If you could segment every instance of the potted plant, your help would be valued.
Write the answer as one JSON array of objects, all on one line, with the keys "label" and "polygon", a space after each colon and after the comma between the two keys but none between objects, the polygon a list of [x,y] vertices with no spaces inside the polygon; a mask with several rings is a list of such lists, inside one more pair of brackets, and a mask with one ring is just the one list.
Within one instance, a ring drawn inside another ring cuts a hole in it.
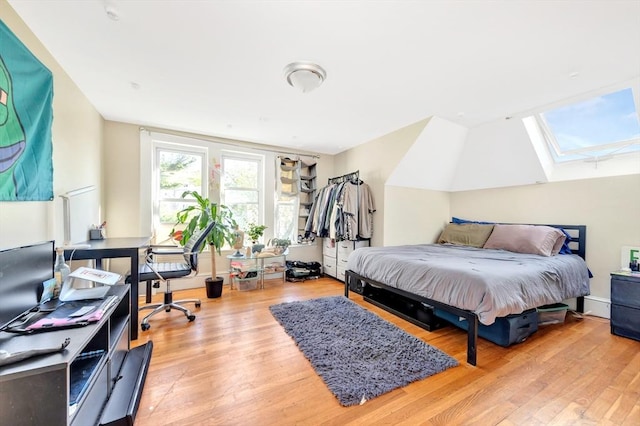
[{"label": "potted plant", "polygon": [[271,245],[276,248],[276,254],[280,254],[284,253],[287,249],[291,242],[289,239],[284,239],[274,238],[270,241],[270,245]]},{"label": "potted plant", "polygon": [[185,191],[181,197],[191,196],[197,201],[196,205],[190,205],[177,213],[177,224],[187,224],[181,232],[172,230],[172,235],[179,235],[182,246],[187,243],[195,231],[206,228],[213,220],[214,226],[206,238],[206,242],[209,246],[211,253],[211,276],[205,280],[207,288],[207,297],[220,297],[224,278],[217,276],[215,251],[219,254],[226,241],[231,247],[234,243],[236,238],[235,232],[237,225],[230,209],[226,206],[211,201],[201,195],[196,191]]},{"label": "potted plant", "polygon": [[264,235],[264,231],[267,227],[264,225],[257,225],[254,223],[249,223],[249,228],[246,232],[253,244],[252,253],[259,252],[264,248],[264,244],[259,244],[259,239]]}]

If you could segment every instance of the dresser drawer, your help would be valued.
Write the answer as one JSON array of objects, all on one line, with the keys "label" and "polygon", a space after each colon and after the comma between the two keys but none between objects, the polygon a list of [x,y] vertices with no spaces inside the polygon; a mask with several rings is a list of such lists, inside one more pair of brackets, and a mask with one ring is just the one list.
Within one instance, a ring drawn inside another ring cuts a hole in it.
[{"label": "dresser drawer", "polygon": [[344,261],[345,265],[349,256],[356,248],[365,247],[369,247],[369,240],[363,240],[359,241],[339,241],[337,244],[337,257],[339,261]]},{"label": "dresser drawer", "polygon": [[633,277],[621,277],[613,275],[611,281],[611,303],[616,304],[623,305],[628,307],[640,309],[640,279]]},{"label": "dresser drawer", "polygon": [[334,258],[336,258],[337,249],[336,246],[336,241],[330,238],[323,238],[323,256],[328,256]]},{"label": "dresser drawer", "polygon": [[334,278],[337,277],[337,270],[336,261],[335,257],[324,256],[323,259],[323,270],[324,274],[334,277]]},{"label": "dresser drawer", "polygon": [[337,273],[336,278],[344,282],[345,280],[345,273],[346,269],[344,266],[338,265],[337,268]]}]

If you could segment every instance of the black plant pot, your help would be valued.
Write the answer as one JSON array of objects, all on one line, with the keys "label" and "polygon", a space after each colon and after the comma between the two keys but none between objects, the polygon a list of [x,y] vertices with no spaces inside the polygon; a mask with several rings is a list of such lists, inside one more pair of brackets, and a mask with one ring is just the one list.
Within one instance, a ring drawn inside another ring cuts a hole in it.
[{"label": "black plant pot", "polygon": [[205,279],[206,289],[207,298],[217,298],[221,297],[222,293],[223,283],[224,279],[221,277],[216,277],[216,280],[210,277]]}]

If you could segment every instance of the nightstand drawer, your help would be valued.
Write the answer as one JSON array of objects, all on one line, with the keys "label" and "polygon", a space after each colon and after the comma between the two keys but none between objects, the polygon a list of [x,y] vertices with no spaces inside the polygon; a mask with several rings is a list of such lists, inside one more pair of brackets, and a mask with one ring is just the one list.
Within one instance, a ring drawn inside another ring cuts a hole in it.
[{"label": "nightstand drawer", "polygon": [[640,340],[640,309],[613,304],[611,306],[611,333],[617,335],[630,338],[637,340]]},{"label": "nightstand drawer", "polygon": [[611,280],[611,303],[616,304],[623,305],[628,307],[640,309],[640,279],[633,277],[616,276],[614,275]]}]

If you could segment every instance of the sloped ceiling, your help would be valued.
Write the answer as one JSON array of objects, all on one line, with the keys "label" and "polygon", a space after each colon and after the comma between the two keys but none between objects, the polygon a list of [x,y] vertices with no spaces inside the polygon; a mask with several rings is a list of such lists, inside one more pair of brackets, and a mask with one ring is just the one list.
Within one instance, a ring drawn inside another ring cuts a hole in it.
[{"label": "sloped ceiling", "polygon": [[[53,0],[41,1],[7,0],[47,48],[105,119],[326,153],[335,154],[431,116],[470,129],[522,112],[640,76],[640,1],[593,0],[585,1],[464,1],[221,1]],[[327,70],[327,80],[318,90],[307,94],[298,93],[286,84],[281,70],[294,60],[314,60]],[[117,15],[118,20],[108,19],[106,9]]]},{"label": "sloped ceiling", "polygon": [[396,168],[386,181],[388,185],[445,191],[450,191],[464,146],[468,131],[467,128],[437,117],[432,117],[426,124],[424,129],[402,159]]}]

